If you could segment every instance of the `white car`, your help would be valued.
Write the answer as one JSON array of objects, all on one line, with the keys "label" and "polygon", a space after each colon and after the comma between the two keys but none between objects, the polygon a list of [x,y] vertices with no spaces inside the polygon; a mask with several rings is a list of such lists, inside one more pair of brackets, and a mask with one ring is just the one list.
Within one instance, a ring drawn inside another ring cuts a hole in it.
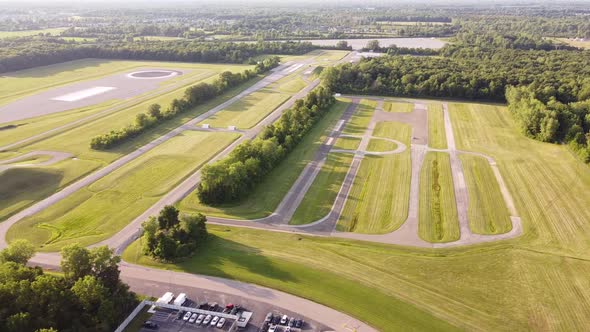
[{"label": "white car", "polygon": [[283,315],[280,321],[281,326],[282,325],[286,325],[289,319],[287,315]]},{"label": "white car", "polygon": [[192,314],[191,312],[186,312],[183,318],[184,321],[188,321],[190,318]]},{"label": "white car", "polygon": [[203,321],[205,317],[205,315],[204,314],[200,314],[197,319],[195,323],[198,325],[200,325]]},{"label": "white car", "polygon": [[216,325],[218,322],[220,317],[217,316],[213,317],[213,318],[210,323],[211,326],[216,326]]},{"label": "white car", "polygon": [[277,330],[277,325],[274,325],[274,324],[270,326],[268,330],[268,332],[276,332]]},{"label": "white car", "polygon": [[198,316],[198,314],[194,313],[193,313],[190,318],[189,321],[189,323],[194,323]]},{"label": "white car", "polygon": [[217,324],[216,327],[221,329],[221,327],[222,329],[224,325],[226,320],[224,319],[226,318],[221,318]]},{"label": "white car", "polygon": [[207,315],[204,320],[203,323],[204,324],[206,325],[209,324],[212,318],[212,316],[211,315]]}]

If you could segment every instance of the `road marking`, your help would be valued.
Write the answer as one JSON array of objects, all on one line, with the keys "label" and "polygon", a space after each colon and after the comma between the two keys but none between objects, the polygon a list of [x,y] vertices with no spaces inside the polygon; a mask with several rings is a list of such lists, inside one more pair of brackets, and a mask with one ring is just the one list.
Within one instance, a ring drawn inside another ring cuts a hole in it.
[{"label": "road marking", "polygon": [[51,99],[52,100],[70,102],[77,101],[97,95],[105,93],[112,90],[117,89],[114,87],[106,87],[98,86],[92,88],[86,89],[56,97]]}]

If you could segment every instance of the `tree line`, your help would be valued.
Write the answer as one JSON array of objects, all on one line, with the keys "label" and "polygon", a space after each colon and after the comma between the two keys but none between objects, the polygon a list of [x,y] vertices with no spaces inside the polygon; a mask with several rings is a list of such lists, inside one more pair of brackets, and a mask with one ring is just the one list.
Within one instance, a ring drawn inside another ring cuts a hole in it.
[{"label": "tree line", "polygon": [[148,255],[154,258],[165,261],[172,261],[186,257],[192,254],[206,241],[208,234],[206,227],[206,217],[201,214],[186,216],[179,218],[179,210],[172,206],[168,205],[161,210],[157,218],[152,217],[142,225],[143,231],[142,240],[143,252]]},{"label": "tree line", "polygon": [[222,94],[226,91],[255,77],[279,65],[279,58],[275,56],[267,58],[257,63],[254,70],[246,70],[241,73],[233,73],[228,71],[222,72],[214,82],[210,83],[201,83],[188,87],[185,91],[183,98],[175,98],[164,111],[159,103],[150,105],[145,113],[140,113],[136,115],[135,123],[127,125],[126,127],[93,137],[90,143],[91,148],[97,150],[104,150],[112,148],[140,135],[149,129],[190,110],[206,101]]},{"label": "tree line", "polygon": [[231,152],[226,158],[204,167],[202,171],[201,181],[197,190],[197,194],[201,202],[212,205],[226,203],[238,200],[246,195],[273,169],[279,164],[292,149],[296,146],[315,123],[328,111],[335,100],[330,89],[321,86],[313,90],[303,99],[297,100],[292,108],[286,111],[277,122],[266,127],[259,136],[253,140],[242,143]]},{"label": "tree line", "polygon": [[138,60],[227,63],[245,63],[260,55],[271,54],[303,54],[317,48],[308,42],[268,42],[246,43],[218,42],[204,42],[180,40],[176,41],[157,41],[105,43],[90,45],[68,42],[62,39],[53,37],[25,37],[13,39],[0,39],[0,73],[19,70],[86,58],[123,59]]},{"label": "tree line", "polygon": [[40,267],[29,267],[25,265],[35,252],[34,247],[25,240],[16,240],[0,253],[0,300],[3,304],[0,314],[0,331],[12,332],[55,331],[113,331],[133,309],[138,303],[135,293],[129,291],[128,286],[121,282],[118,264],[121,258],[114,255],[113,251],[106,246],[94,248],[90,250],[75,244],[63,248],[61,266],[63,276],[45,274]]}]

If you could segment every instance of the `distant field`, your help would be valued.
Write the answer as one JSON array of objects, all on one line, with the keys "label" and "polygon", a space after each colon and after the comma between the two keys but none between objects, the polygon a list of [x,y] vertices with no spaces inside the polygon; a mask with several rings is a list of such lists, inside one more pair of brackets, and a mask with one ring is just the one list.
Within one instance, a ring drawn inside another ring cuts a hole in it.
[{"label": "distant field", "polygon": [[564,43],[575,47],[587,49],[590,48],[590,39],[581,40],[577,39],[563,38],[554,38],[556,41]]},{"label": "distant field", "polygon": [[337,153],[330,153],[324,165],[303,199],[289,223],[298,225],[311,223],[325,217],[330,211],[342,184],[353,158],[353,154]]},{"label": "distant field", "polygon": [[447,149],[447,144],[442,105],[437,103],[437,104],[432,103],[428,105],[428,143],[429,147],[437,149]]},{"label": "distant field", "polygon": [[411,103],[397,102],[389,102],[387,101],[383,103],[383,110],[387,112],[412,112],[415,106]]},{"label": "distant field", "polygon": [[505,204],[499,185],[487,160],[482,157],[464,154],[460,156],[466,179],[469,196],[469,201],[468,216],[471,230],[475,233],[482,234],[492,234],[505,233],[511,230],[512,226],[509,212]]},{"label": "distant field", "polygon": [[293,151],[271,172],[265,176],[265,180],[261,183],[243,200],[234,204],[222,206],[209,206],[201,204],[194,192],[190,194],[178,204],[180,209],[187,212],[200,212],[209,215],[242,219],[250,219],[261,218],[269,215],[273,212],[297,179],[305,166],[313,159],[317,150],[323,143],[326,137],[330,133],[349,103],[348,99],[339,99],[329,112],[311,129]]},{"label": "distant field", "polygon": [[446,153],[432,152],[428,152],[425,157],[420,176],[419,228],[419,234],[422,239],[431,242],[448,242],[458,240],[460,236],[460,232],[453,186],[453,180],[451,172],[449,155]]},{"label": "distant field", "polygon": [[39,35],[40,33],[45,34],[49,33],[50,34],[54,36],[59,36],[61,32],[65,30],[67,28],[52,28],[48,29],[34,30],[10,31],[0,31],[0,38],[21,37]]},{"label": "distant field", "polygon": [[353,137],[340,137],[338,138],[337,138],[332,148],[333,149],[355,150],[358,148],[361,141],[361,138]]},{"label": "distant field", "polygon": [[290,96],[286,94],[278,93],[266,89],[262,89],[247,96],[223,110],[203,121],[201,124],[208,124],[212,127],[226,127],[231,125],[235,126],[239,129],[247,129],[253,127],[288,99]]},{"label": "distant field", "polygon": [[232,133],[208,133],[192,131],[187,131],[175,137],[84,189],[77,192],[33,217],[22,220],[9,230],[7,239],[24,238],[46,250],[55,251],[68,244],[78,242],[87,245],[98,242],[114,234],[155,203],[166,193],[187,176],[240,136]]},{"label": "distant field", "polygon": [[[387,233],[399,228],[407,218],[408,211],[411,171],[410,153],[409,149],[400,154],[383,156],[364,156],[336,229],[343,231],[349,231],[361,233]],[[395,122],[378,122],[372,135],[398,140],[409,145],[411,132],[411,126]]]}]

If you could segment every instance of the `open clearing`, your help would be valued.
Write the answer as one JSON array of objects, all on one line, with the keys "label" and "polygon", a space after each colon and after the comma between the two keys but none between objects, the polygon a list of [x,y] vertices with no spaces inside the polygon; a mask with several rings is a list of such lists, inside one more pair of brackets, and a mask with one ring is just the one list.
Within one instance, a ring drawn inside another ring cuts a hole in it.
[{"label": "open clearing", "polygon": [[350,120],[346,125],[341,135],[363,135],[371,121],[376,104],[377,105],[376,101],[364,99],[359,102],[356,112],[355,112]]},{"label": "open clearing", "polygon": [[435,149],[447,149],[447,145],[446,136],[443,118],[443,114],[442,105],[437,103],[429,103],[428,106],[428,146]]},{"label": "open clearing", "polygon": [[315,124],[293,151],[281,162],[279,166],[265,176],[265,180],[256,187],[247,198],[235,204],[220,206],[209,206],[201,204],[194,192],[190,194],[179,203],[179,208],[183,211],[191,213],[201,212],[207,215],[240,219],[253,219],[265,217],[271,214],[276,208],[297,179],[304,168],[314,157],[317,150],[323,143],[325,139],[349,104],[349,99],[339,99],[329,112],[319,121]]},{"label": "open clearing", "polygon": [[395,150],[398,146],[396,143],[389,141],[376,138],[372,138],[369,142],[367,149],[367,151],[372,152],[379,152],[390,151]]},{"label": "open clearing", "polygon": [[361,138],[355,137],[338,137],[333,145],[333,149],[348,150],[356,150],[361,142]]},{"label": "open clearing", "polygon": [[433,152],[428,152],[425,157],[420,176],[419,230],[419,234],[422,239],[431,242],[451,242],[459,239],[460,233],[452,178],[449,155],[445,153]]},{"label": "open clearing", "polygon": [[9,31],[0,31],[0,38],[9,38],[18,37],[33,36],[41,34],[50,34],[53,36],[58,36],[67,28],[49,28],[47,29],[31,30]]},{"label": "open clearing", "polygon": [[220,127],[235,126],[239,129],[248,129],[253,127],[270,113],[287,100],[290,96],[286,94],[273,92],[267,89],[263,89],[245,97],[223,110],[208,118],[198,125],[207,123],[212,127]]},{"label": "open clearing", "polygon": [[329,153],[325,163],[298,207],[289,223],[297,225],[306,224],[316,221],[324,217],[329,213],[352,161],[353,155],[349,154],[333,153]]},{"label": "open clearing", "polygon": [[148,208],[183,179],[236,139],[240,135],[229,133],[209,133],[188,131],[171,139],[142,156],[91,185],[84,190],[77,192],[33,217],[22,220],[9,230],[7,239],[24,238],[39,246],[43,246],[43,250],[56,250],[70,243],[78,242],[84,245],[92,244],[111,236]]},{"label": "open clearing", "polygon": [[482,157],[464,154],[460,156],[461,162],[462,163],[469,192],[469,201],[468,216],[471,230],[475,233],[480,234],[497,234],[509,232],[512,227],[510,219],[510,215],[503,198],[497,181],[487,160]]},{"label": "open clearing", "polygon": [[[365,156],[361,163],[360,167],[338,223],[337,230],[364,233],[388,233],[400,227],[407,217],[408,211],[411,171],[410,153],[409,149],[400,154],[384,156]],[[395,139],[409,145],[411,132],[411,126],[395,122],[378,122],[373,132],[373,136]]]}]

